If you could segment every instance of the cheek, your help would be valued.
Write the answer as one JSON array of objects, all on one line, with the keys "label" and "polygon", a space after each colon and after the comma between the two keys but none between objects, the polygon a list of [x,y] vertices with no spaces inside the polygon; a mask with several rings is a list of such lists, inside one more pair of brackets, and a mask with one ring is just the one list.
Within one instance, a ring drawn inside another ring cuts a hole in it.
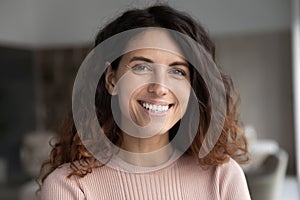
[{"label": "cheek", "polygon": [[175,96],[180,106],[183,113],[185,112],[189,101],[191,91],[191,87],[188,81],[184,81],[176,84],[172,84],[177,86],[175,87],[170,88]]},{"label": "cheek", "polygon": [[145,84],[143,79],[139,79],[135,77],[133,77],[133,75],[129,73],[127,73],[120,78],[116,85],[116,93],[118,97],[119,103],[120,108],[124,115],[129,113],[129,108],[132,103],[131,101],[133,94],[141,88],[141,86]]},{"label": "cheek", "polygon": [[128,115],[129,115],[129,110],[130,100],[133,90],[130,86],[122,84],[120,84],[120,88],[119,86],[117,93],[119,104],[120,109],[123,114]]}]

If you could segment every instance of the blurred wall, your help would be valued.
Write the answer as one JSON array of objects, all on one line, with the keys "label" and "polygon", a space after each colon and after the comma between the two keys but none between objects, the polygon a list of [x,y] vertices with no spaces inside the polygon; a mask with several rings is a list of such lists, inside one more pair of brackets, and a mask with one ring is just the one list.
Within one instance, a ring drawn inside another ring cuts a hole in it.
[{"label": "blurred wall", "polygon": [[295,154],[293,114],[293,106],[291,52],[291,37],[289,31],[278,31],[276,32],[270,32],[251,34],[224,36],[220,36],[215,38],[217,49],[217,58],[219,63],[226,73],[230,74],[235,82],[241,96],[241,117],[244,124],[253,126],[256,130],[259,138],[278,140],[279,145],[289,153],[289,157],[288,174],[295,174]]},{"label": "blurred wall", "polygon": [[34,130],[36,125],[35,116],[35,82],[33,70],[33,52],[26,49],[18,49],[6,47],[0,47],[0,157],[4,158],[7,163],[7,175],[10,180],[17,179],[22,173],[19,157],[19,148],[22,142],[22,138],[26,132]]}]

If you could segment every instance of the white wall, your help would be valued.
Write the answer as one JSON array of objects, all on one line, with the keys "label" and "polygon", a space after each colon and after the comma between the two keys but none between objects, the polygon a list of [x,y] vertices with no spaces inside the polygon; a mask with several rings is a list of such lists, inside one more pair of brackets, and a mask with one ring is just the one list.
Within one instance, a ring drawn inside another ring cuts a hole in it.
[{"label": "white wall", "polygon": [[4,0],[0,2],[0,39],[1,43],[16,44],[24,44],[33,45],[35,40],[38,36],[38,31],[37,33],[38,27],[37,18],[35,14],[33,4],[34,6],[34,0],[22,0],[24,1],[16,0]]},{"label": "white wall", "polygon": [[[30,46],[32,47],[82,44],[93,40],[94,36],[98,29],[104,22],[109,20],[122,11],[127,8],[147,5],[155,1],[137,0],[108,1],[94,0],[0,0],[0,43]],[[217,0],[188,0],[184,1],[172,0],[168,0],[169,4],[181,10],[184,10],[200,20],[210,31],[214,35],[251,32],[258,32],[274,30],[290,29],[290,0],[227,0],[223,1]]]},{"label": "white wall", "polygon": [[294,94],[294,104],[295,132],[295,141],[296,149],[297,171],[297,177],[299,182],[300,180],[300,0],[293,0],[293,5],[292,3],[293,8],[292,33],[292,37],[293,59],[293,72]]}]

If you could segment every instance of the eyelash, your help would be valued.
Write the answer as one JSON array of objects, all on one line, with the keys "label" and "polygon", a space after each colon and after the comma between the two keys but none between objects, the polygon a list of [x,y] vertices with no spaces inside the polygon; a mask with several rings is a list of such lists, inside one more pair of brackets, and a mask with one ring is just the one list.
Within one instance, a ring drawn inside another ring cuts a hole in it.
[{"label": "eyelash", "polygon": [[[134,71],[152,71],[151,67],[145,64],[137,64],[139,65],[135,65],[132,69]],[[145,67],[142,69],[140,68]]]},{"label": "eyelash", "polygon": [[[152,71],[152,67],[146,64],[138,64],[132,67],[133,72],[134,71],[137,72],[141,72]],[[167,71],[172,74],[181,76],[185,77],[186,76],[186,72],[184,70],[177,68],[173,68]]]},{"label": "eyelash", "polygon": [[[186,76],[186,74],[184,70],[178,69],[172,69],[168,71],[174,72],[174,74],[182,76]],[[179,73],[180,73],[180,74],[179,75]]]}]

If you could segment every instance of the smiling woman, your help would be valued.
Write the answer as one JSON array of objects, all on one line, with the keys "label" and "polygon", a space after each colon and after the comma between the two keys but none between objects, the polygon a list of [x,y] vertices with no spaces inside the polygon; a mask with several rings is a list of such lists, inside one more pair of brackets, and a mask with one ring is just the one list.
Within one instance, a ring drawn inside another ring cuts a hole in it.
[{"label": "smiling woman", "polygon": [[[43,164],[40,176],[42,184],[39,193],[41,199],[243,199],[250,199],[244,175],[237,162],[247,162],[247,143],[239,125],[236,97],[231,79],[218,70],[214,61],[215,50],[214,45],[202,27],[187,15],[164,5],[156,5],[143,9],[129,10],[103,28],[97,36],[94,49],[87,57],[82,65],[75,82],[73,93],[73,108],[60,129],[60,141],[54,145],[49,160]],[[93,78],[96,71],[104,71],[96,85],[94,94],[87,85],[94,85]],[[90,102],[93,95],[96,101]],[[95,125],[95,118],[99,125]],[[92,71],[87,74],[85,70]],[[87,106],[86,101],[92,105]]]},{"label": "smiling woman", "polygon": [[[190,74],[187,62],[182,57],[173,54],[169,52],[157,49],[143,49],[130,52],[121,57],[118,69],[114,71],[112,67],[108,67],[106,74],[107,87],[110,94],[114,94],[118,96],[118,102],[121,112],[120,126],[124,140],[122,145],[125,150],[141,153],[147,153],[145,149],[158,150],[169,143],[169,136],[168,132],[183,116],[187,108],[190,94]],[[142,146],[140,141],[130,142],[128,135],[144,140]],[[154,143],[150,140],[156,140],[160,143]],[[140,127],[147,127],[147,129],[140,129]],[[152,32],[152,36],[155,37],[155,33]],[[133,123],[139,126],[132,126]],[[143,40],[147,40],[146,36]],[[117,90],[114,92],[116,86]]]},{"label": "smiling woman", "polygon": [[[163,50],[155,49],[141,49],[125,54],[121,59],[117,70],[113,70],[112,67],[109,67],[106,74],[107,78],[107,87],[110,94],[118,94],[118,100],[122,113],[131,115],[120,120],[121,124],[119,124],[121,128],[129,125],[131,120],[139,126],[146,126],[148,131],[156,135],[159,127],[161,134],[165,133],[181,119],[186,109],[188,102],[190,90],[190,75],[187,62],[183,58]],[[132,130],[134,135],[140,130]],[[150,117],[153,123],[148,126],[150,122]],[[155,32],[151,35],[155,37]],[[164,108],[165,112],[161,112]],[[116,87],[116,93],[114,87]],[[156,131],[150,129],[155,129]]]}]

